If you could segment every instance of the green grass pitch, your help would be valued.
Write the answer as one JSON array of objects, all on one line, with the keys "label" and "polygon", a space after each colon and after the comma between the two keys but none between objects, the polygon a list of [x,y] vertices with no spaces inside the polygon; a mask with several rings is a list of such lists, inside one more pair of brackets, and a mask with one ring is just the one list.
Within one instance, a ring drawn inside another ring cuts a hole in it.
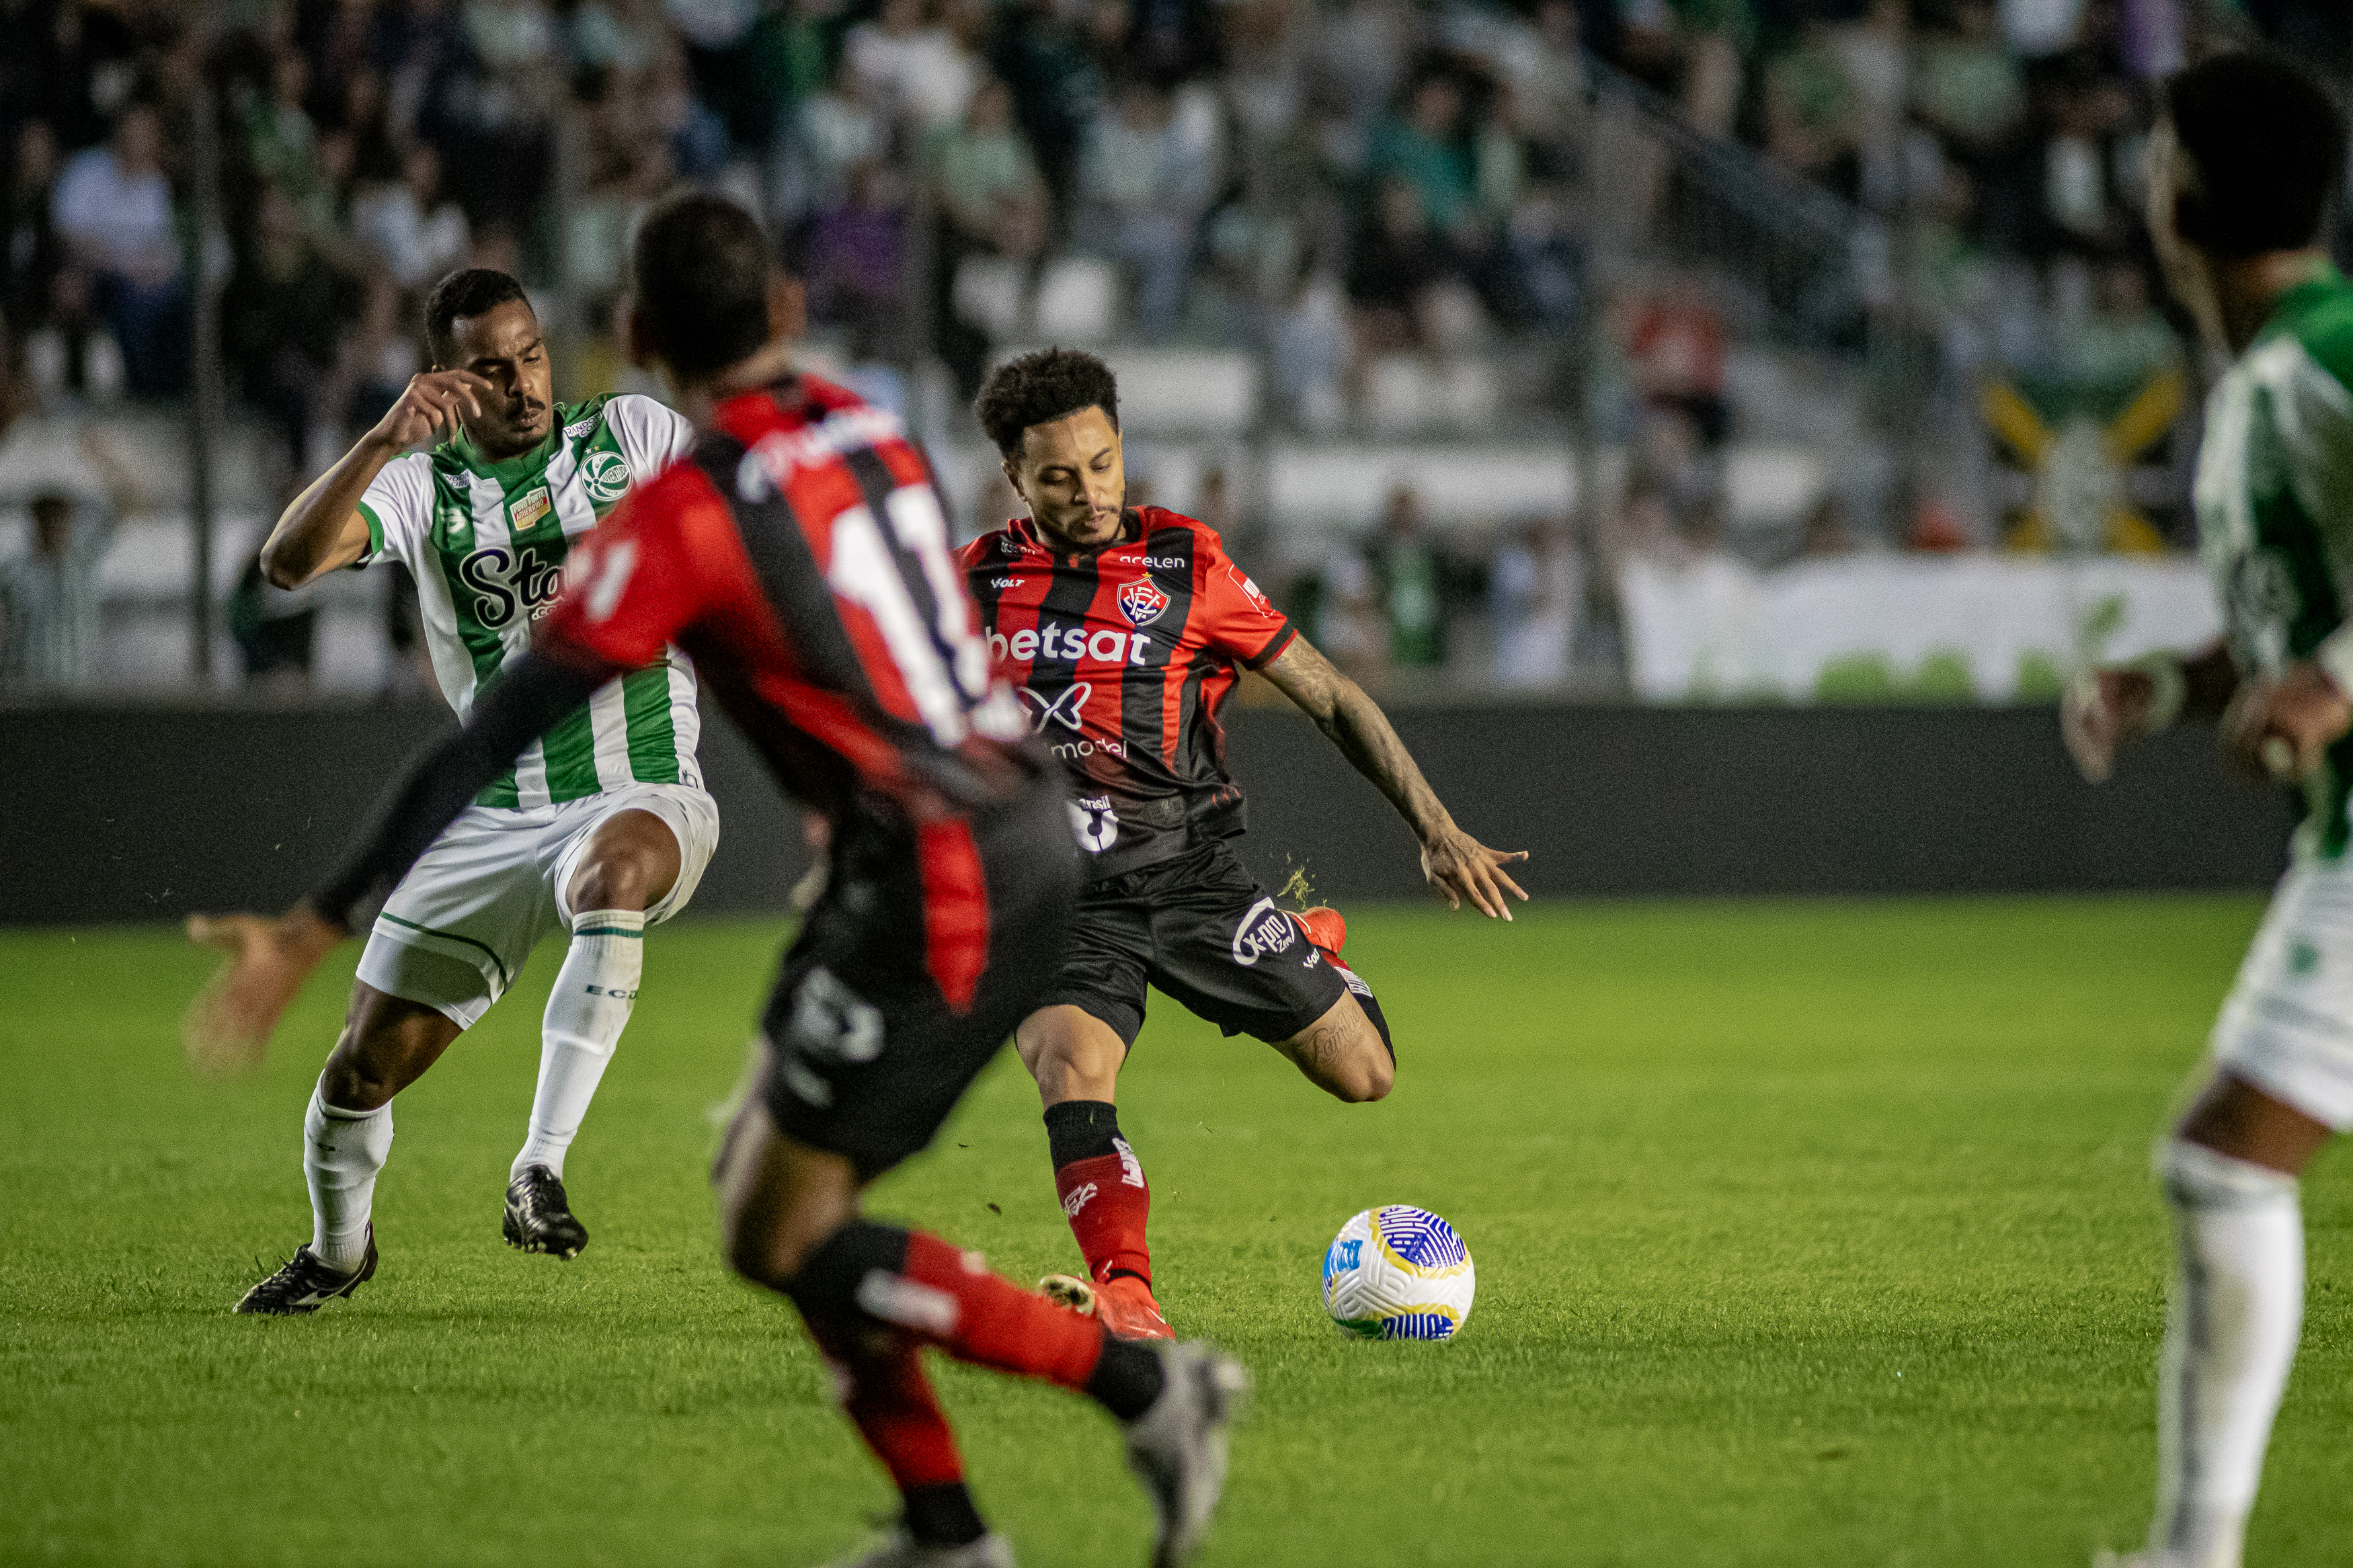
[{"label": "green grass pitch", "polygon": [[[2259,912],[2251,898],[2044,901],[1537,905],[1509,928],[1420,908],[1356,910],[1350,954],[1377,986],[1403,1042],[1398,1092],[1373,1108],[1328,1102],[1264,1047],[1224,1039],[1159,998],[1123,1087],[1123,1120],[1154,1181],[1155,1256],[1170,1318],[1239,1352],[1258,1380],[1208,1564],[2082,1565],[2095,1545],[2134,1543],[2148,1510],[2166,1232],[2146,1155]],[[715,920],[685,922],[649,940],[644,1000],[571,1162],[570,1184],[595,1240],[573,1264],[510,1253],[498,1238],[499,1196],[528,1104],[550,956],[397,1107],[398,1136],[377,1198],[383,1270],[356,1298],[306,1321],[238,1321],[227,1310],[245,1285],[307,1235],[298,1121],[340,1012],[347,967],[306,992],[259,1081],[198,1086],[180,1066],[174,1021],[208,965],[164,931],[14,933],[0,943],[0,1562],[111,1563],[817,1563],[848,1548],[891,1501],[783,1304],[727,1279],[717,1265],[702,1163],[782,928]],[[1149,1521],[1106,1420],[1067,1394],[944,1364],[938,1373],[982,1506],[1035,1568],[1141,1562]],[[2312,1305],[2251,1545],[2258,1568],[2341,1562],[2353,1529],[2353,1446],[2344,1439],[2353,1355],[2353,1191],[2326,1161],[2308,1185]],[[1008,1054],[928,1155],[886,1183],[874,1206],[979,1248],[1016,1279],[1073,1264],[1031,1088]],[[1324,1323],[1315,1289],[1322,1247],[1354,1210],[1391,1200],[1429,1205],[1457,1223],[1480,1265],[1478,1307],[1451,1346],[1347,1342]]]}]

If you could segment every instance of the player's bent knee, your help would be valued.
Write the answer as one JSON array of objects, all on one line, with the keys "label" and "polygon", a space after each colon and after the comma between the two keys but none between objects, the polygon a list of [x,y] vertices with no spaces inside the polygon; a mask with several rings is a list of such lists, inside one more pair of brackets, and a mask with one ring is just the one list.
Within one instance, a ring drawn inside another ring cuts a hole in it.
[{"label": "player's bent knee", "polygon": [[1347,1103],[1368,1103],[1384,1099],[1392,1089],[1395,1079],[1394,1067],[1387,1053],[1379,1049],[1377,1044],[1366,1042],[1371,1048],[1357,1051],[1355,1059],[1346,1064],[1332,1089],[1335,1096]]},{"label": "player's bent knee", "polygon": [[659,901],[674,884],[682,866],[682,852],[668,824],[652,813],[634,810],[618,814],[597,833],[573,876],[565,895],[573,911],[609,909],[644,910]]}]

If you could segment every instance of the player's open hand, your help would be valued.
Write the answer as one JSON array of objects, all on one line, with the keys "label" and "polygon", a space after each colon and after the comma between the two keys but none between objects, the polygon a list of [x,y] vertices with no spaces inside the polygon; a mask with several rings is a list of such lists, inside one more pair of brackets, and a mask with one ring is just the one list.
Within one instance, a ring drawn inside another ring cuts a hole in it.
[{"label": "player's open hand", "polygon": [[2070,682],[2063,697],[2061,715],[2063,740],[2083,777],[2090,784],[2103,783],[2112,773],[2117,750],[2125,740],[2144,731],[2155,698],[2156,679],[2145,671],[2125,668],[2085,670]]},{"label": "player's open hand", "polygon": [[221,948],[228,958],[198,994],[183,1018],[183,1041],[192,1067],[200,1075],[216,1077],[254,1070],[260,1065],[279,1018],[318,962],[342,940],[343,933],[302,906],[274,921],[246,914],[189,917],[186,929],[192,942]]},{"label": "player's open hand", "polygon": [[2309,777],[2320,768],[2328,747],[2353,729],[2353,702],[2315,662],[2299,659],[2270,676],[2243,683],[2234,695],[2222,719],[2221,740],[2226,757],[2240,770],[2253,776],[2289,784]]},{"label": "player's open hand", "polygon": [[1422,868],[1428,883],[1456,910],[1466,899],[1488,917],[1512,920],[1504,895],[1506,891],[1525,902],[1528,897],[1503,869],[1505,865],[1527,859],[1526,851],[1504,852],[1488,848],[1450,822],[1421,847]]},{"label": "player's open hand", "polygon": [[371,433],[377,440],[402,450],[426,443],[453,438],[461,431],[461,416],[481,416],[481,395],[494,390],[486,379],[465,370],[439,370],[417,374]]}]

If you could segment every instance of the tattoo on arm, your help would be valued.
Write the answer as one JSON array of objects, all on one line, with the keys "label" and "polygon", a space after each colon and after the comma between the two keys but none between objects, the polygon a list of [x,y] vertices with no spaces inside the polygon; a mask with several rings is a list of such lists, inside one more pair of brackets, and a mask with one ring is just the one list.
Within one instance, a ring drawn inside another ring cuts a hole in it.
[{"label": "tattoo on arm", "polygon": [[1425,842],[1449,817],[1386,715],[1373,700],[1303,637],[1296,637],[1263,673],[1317,724],[1356,770],[1377,786]]}]

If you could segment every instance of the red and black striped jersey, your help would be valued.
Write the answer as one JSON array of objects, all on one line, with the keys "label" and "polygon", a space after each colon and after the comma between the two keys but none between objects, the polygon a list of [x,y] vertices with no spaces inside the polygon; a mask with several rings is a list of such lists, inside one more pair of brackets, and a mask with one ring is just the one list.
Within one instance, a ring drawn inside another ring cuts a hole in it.
[{"label": "red and black striped jersey", "polygon": [[949,545],[946,524],[925,462],[893,416],[817,378],[798,377],[723,402],[691,453],[633,491],[567,562],[566,589],[534,640],[555,658],[631,668],[649,663],[668,641],[680,647],[787,790],[831,814],[860,790],[893,798],[916,820],[987,799],[1005,747],[1027,745],[1019,702],[998,676]]},{"label": "red and black striped jersey", "polygon": [[1033,521],[1020,518],[958,551],[990,647],[1019,694],[1033,727],[1071,771],[1092,877],[1103,879],[1171,857],[1198,838],[1229,837],[1243,829],[1242,795],[1227,773],[1219,709],[1238,680],[1237,666],[1259,668],[1282,653],[1294,635],[1292,626],[1224,551],[1216,532],[1198,521],[1158,508],[1130,509],[1119,541],[1090,553],[1065,554],[1042,542]]}]

